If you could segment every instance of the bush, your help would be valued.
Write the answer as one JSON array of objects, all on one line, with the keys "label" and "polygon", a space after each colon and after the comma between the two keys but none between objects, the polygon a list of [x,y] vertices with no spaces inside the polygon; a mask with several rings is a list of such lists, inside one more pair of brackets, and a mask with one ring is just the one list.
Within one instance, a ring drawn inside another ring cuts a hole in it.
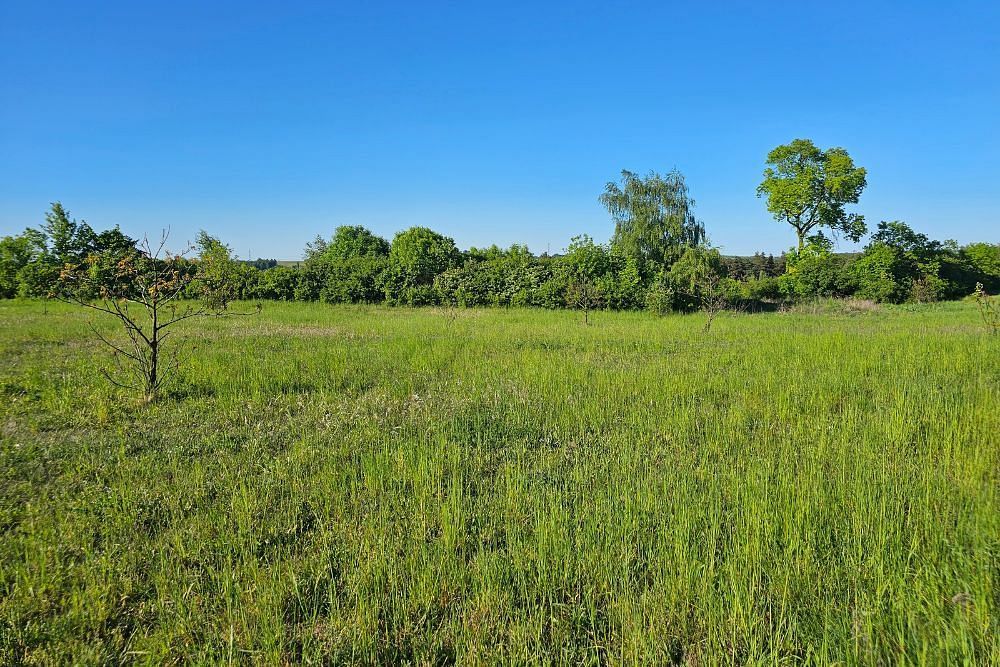
[{"label": "bush", "polygon": [[536,292],[549,274],[528,251],[526,247],[516,245],[507,250],[501,250],[495,246],[485,250],[472,249],[466,255],[464,266],[448,269],[434,278],[434,286],[442,302],[462,306],[489,306],[536,305]]},{"label": "bush", "polygon": [[791,300],[848,294],[850,289],[843,273],[844,263],[832,254],[832,241],[821,234],[810,237],[801,249],[791,249],[785,256],[786,272],[779,281],[779,288],[783,296]]},{"label": "bush", "polygon": [[782,296],[782,292],[779,278],[762,274],[756,277],[751,277],[744,281],[739,283],[739,298],[743,300],[757,302],[781,300]]},{"label": "bush", "polygon": [[380,256],[357,256],[346,259],[327,261],[324,272],[324,281],[320,289],[319,298],[323,303],[377,303],[383,299],[382,284],[382,277],[388,265],[387,258]]},{"label": "bush", "polygon": [[612,270],[600,278],[597,282],[600,290],[604,296],[606,306],[611,309],[618,310],[630,310],[639,309],[644,306],[646,291],[638,263],[636,259],[632,257],[625,258],[618,256],[612,256]]},{"label": "bush", "polygon": [[568,277],[562,272],[549,270],[545,279],[534,292],[532,305],[550,309],[564,308],[566,300],[566,292],[568,284]]},{"label": "bush", "polygon": [[884,244],[873,244],[866,249],[864,254],[851,265],[850,270],[855,282],[855,296],[862,299],[866,299],[878,302],[889,302],[898,303],[905,299],[908,293],[908,285],[900,284],[895,274],[897,259],[895,250]]},{"label": "bush", "polygon": [[936,269],[922,274],[911,283],[908,300],[919,303],[926,303],[938,301],[943,297],[948,287],[947,282],[938,276]]},{"label": "bush", "polygon": [[972,243],[961,249],[960,256],[972,274],[972,280],[983,285],[984,289],[990,292],[1000,292],[1000,244],[980,243]]},{"label": "bush", "polygon": [[930,302],[967,293],[975,283],[975,271],[965,253],[952,241],[941,243],[914,231],[902,221],[880,222],[877,231],[862,255],[850,269],[857,287],[857,296],[881,302],[900,303],[904,301]]},{"label": "bush", "polygon": [[413,227],[397,234],[392,243],[389,255],[388,266],[383,274],[383,289],[387,303],[405,305],[421,305],[437,303],[439,297],[432,286],[436,276],[458,265],[461,256],[452,239],[424,227]]},{"label": "bush", "polygon": [[673,295],[671,309],[682,312],[693,312],[700,308],[707,297],[714,296],[707,293],[717,288],[722,269],[721,257],[717,250],[700,247],[688,247],[664,276],[668,287],[660,291],[663,296],[669,290]]},{"label": "bush", "polygon": [[21,268],[16,275],[18,286],[17,295],[23,297],[47,297],[56,284],[61,273],[56,265],[41,260],[37,260],[29,263]]},{"label": "bush", "polygon": [[660,315],[664,315],[673,311],[674,303],[674,290],[669,280],[665,274],[661,272],[654,280],[646,292],[645,299],[645,303],[646,309],[655,314]]},{"label": "bush", "polygon": [[299,271],[287,266],[276,266],[261,272],[253,298],[270,300],[287,301],[294,300],[296,288],[299,280]]}]

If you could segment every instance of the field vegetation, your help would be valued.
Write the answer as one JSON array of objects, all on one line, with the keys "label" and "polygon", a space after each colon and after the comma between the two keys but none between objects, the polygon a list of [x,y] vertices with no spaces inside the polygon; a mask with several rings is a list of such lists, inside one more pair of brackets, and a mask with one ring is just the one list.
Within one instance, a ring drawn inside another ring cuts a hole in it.
[{"label": "field vegetation", "polygon": [[878,307],[870,302],[824,301],[772,313],[721,313],[705,333],[706,316],[595,311],[588,318],[556,309],[421,309],[271,302],[255,318],[191,318],[175,325],[190,354],[150,404],[107,382],[94,370],[108,364],[108,351],[89,329],[117,336],[117,322],[59,302],[6,300],[0,311],[0,664],[346,663],[757,664],[999,664],[1000,532],[1000,339],[988,333],[973,302]]}]

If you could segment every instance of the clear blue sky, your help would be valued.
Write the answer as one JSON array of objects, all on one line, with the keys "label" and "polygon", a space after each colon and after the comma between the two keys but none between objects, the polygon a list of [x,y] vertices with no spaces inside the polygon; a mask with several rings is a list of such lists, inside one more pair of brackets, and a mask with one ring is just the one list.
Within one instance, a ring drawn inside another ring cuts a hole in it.
[{"label": "clear blue sky", "polygon": [[791,229],[772,220],[755,193],[768,149],[796,137],[810,137],[822,146],[843,145],[870,174],[859,209],[871,221],[900,218],[936,238],[1000,241],[1000,2],[589,3],[271,2],[59,2],[4,0],[0,5],[0,235],[40,223],[49,202],[57,200],[99,229],[117,224],[134,236],[169,225],[178,244],[204,228],[228,241],[240,255],[297,259],[306,241],[341,224],[362,224],[387,237],[408,225],[426,225],[454,237],[460,247],[526,242],[534,251],[559,250],[578,232],[606,241],[612,226],[597,200],[604,184],[622,170],[682,170],[712,241],[729,253],[779,252],[795,242]]}]

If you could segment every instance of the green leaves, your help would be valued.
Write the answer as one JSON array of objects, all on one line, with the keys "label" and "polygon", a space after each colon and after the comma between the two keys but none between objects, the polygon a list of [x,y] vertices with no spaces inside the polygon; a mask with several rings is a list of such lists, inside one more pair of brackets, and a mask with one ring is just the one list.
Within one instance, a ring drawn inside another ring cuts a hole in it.
[{"label": "green leaves", "polygon": [[788,144],[776,147],[768,155],[764,178],[757,190],[757,196],[767,196],[767,207],[777,220],[786,222],[796,229],[799,249],[803,247],[807,236],[814,230],[824,227],[843,234],[852,241],[858,241],[867,231],[862,215],[846,213],[845,205],[858,202],[866,183],[866,169],[855,166],[847,151],[841,148],[832,148],[822,152],[811,140],[797,139]]},{"label": "green leaves", "polygon": [[209,235],[204,231],[200,231],[198,239],[198,246],[200,250],[197,271],[197,280],[198,294],[210,308],[221,310],[231,301],[238,298],[243,276],[244,266],[233,258],[229,247],[216,238]]},{"label": "green leaves", "polygon": [[333,259],[346,260],[358,257],[388,256],[390,251],[390,244],[384,239],[374,234],[363,226],[339,226],[329,244],[325,246],[324,256]]},{"label": "green leaves", "polygon": [[693,215],[694,200],[690,198],[683,175],[675,169],[664,176],[651,171],[645,178],[623,169],[621,185],[609,181],[600,199],[616,223],[611,249],[621,254],[642,261],[667,266],[683,254],[685,248],[698,245],[705,240],[705,228]]},{"label": "green leaves", "polygon": [[435,276],[459,264],[460,254],[453,240],[425,227],[416,226],[398,233],[392,243],[389,256],[389,265],[385,275],[385,294],[388,302],[410,305],[420,305],[434,302],[435,298],[432,286]]}]

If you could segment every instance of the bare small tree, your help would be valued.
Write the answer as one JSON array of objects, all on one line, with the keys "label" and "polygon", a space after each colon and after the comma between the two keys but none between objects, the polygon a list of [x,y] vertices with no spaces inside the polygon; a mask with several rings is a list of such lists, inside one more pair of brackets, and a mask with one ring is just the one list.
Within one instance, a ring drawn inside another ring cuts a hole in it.
[{"label": "bare small tree", "polygon": [[599,290],[592,280],[586,276],[576,276],[570,280],[565,293],[566,304],[571,308],[582,311],[584,315],[584,324],[589,326],[589,312],[601,306],[601,295]]},{"label": "bare small tree", "polygon": [[973,295],[985,326],[988,332],[992,334],[997,334],[1000,329],[1000,300],[992,297],[986,292],[982,283],[977,283]]},{"label": "bare small tree", "polygon": [[707,316],[703,331],[708,334],[715,319],[719,313],[731,307],[730,301],[722,288],[722,280],[718,274],[713,271],[699,278],[698,297],[701,309]]},{"label": "bare small tree", "polygon": [[[175,255],[166,250],[168,232],[164,231],[155,247],[146,238],[132,250],[114,256],[93,254],[80,264],[66,264],[51,297],[113,316],[123,327],[125,340],[113,340],[90,325],[98,339],[112,350],[114,370],[102,369],[103,375],[116,386],[141,392],[145,402],[153,401],[167,378],[182,362],[177,346],[163,347],[173,332],[167,330],[185,320],[224,313],[229,305],[230,286],[197,281],[195,265],[184,257],[193,247]],[[205,258],[204,262],[233,261],[217,256]],[[198,295],[198,300],[185,298]]]},{"label": "bare small tree", "polygon": [[703,331],[708,334],[715,319],[721,311],[730,308],[730,300],[726,294],[725,285],[726,280],[721,273],[722,269],[718,251],[707,247],[692,247],[687,249],[682,257],[671,268],[667,278],[673,293],[673,300],[684,311],[702,310],[707,316]]}]

